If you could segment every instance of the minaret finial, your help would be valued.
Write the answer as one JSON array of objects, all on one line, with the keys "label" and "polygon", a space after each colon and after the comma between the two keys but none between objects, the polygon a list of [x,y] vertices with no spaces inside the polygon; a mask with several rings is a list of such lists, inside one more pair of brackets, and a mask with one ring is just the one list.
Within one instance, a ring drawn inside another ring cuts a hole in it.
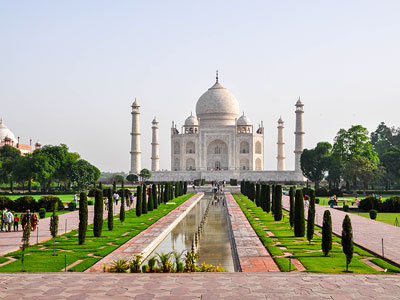
[{"label": "minaret finial", "polygon": [[216,82],[217,84],[219,79],[218,70],[216,70],[216,71]]}]

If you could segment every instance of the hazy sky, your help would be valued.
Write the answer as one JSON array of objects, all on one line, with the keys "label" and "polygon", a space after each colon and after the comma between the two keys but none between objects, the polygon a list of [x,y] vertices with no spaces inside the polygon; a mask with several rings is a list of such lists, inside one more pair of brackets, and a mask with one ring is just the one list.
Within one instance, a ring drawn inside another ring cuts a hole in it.
[{"label": "hazy sky", "polygon": [[277,142],[277,120],[281,114],[285,122],[287,169],[294,169],[294,105],[299,95],[305,105],[305,148],[312,148],[320,141],[332,141],[339,128],[348,128],[353,124],[362,124],[372,132],[382,120],[391,126],[400,126],[400,0],[354,1],[162,1],[2,1],[0,7],[0,115],[7,126],[25,143],[39,139],[44,144],[66,144],[74,151],[104,171],[130,171],[130,150],[131,104],[136,96],[141,105],[142,166],[150,168],[151,144],[151,121],[156,115],[160,123],[160,168],[170,169],[170,127],[173,120],[181,126],[187,116],[194,112],[197,100],[215,81],[215,69],[220,71],[220,82],[236,96],[240,105],[255,126],[263,119],[265,128],[265,169],[276,169]]}]

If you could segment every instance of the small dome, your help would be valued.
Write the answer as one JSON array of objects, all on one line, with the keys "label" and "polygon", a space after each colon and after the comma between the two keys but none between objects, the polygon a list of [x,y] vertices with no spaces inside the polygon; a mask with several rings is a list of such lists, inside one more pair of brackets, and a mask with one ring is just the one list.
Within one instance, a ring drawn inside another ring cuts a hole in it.
[{"label": "small dome", "polygon": [[225,121],[226,125],[233,125],[235,120],[239,114],[239,105],[237,100],[233,94],[226,89],[217,81],[213,86],[206,91],[199,99],[196,105],[196,114],[199,119],[202,122],[206,120],[214,121]]},{"label": "small dome", "polygon": [[37,147],[37,148],[42,146],[40,142],[39,141],[35,143],[35,147]]},{"label": "small dome", "polygon": [[282,118],[281,116],[278,121],[278,123],[284,123],[283,119]]},{"label": "small dome", "polygon": [[238,119],[237,124],[237,125],[242,126],[251,126],[251,122],[248,118],[248,117],[244,115],[244,112],[243,115]]},{"label": "small dome", "polygon": [[14,141],[12,142],[17,143],[17,140],[11,130],[9,130],[7,126],[2,122],[2,119],[0,119],[0,141],[6,139],[4,138],[9,138],[9,140]]},{"label": "small dome", "polygon": [[155,124],[159,123],[157,119],[156,118],[155,116],[152,122],[154,124]]},{"label": "small dome", "polygon": [[140,106],[136,98],[135,99],[135,100],[132,105],[132,107],[140,107]]},{"label": "small dome", "polygon": [[185,126],[198,126],[198,119],[196,117],[191,114],[185,121]]}]

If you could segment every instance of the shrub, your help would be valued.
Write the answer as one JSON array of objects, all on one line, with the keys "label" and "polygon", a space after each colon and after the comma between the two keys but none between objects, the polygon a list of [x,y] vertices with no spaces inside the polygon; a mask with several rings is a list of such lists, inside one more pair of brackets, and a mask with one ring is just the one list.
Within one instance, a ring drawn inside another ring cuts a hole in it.
[{"label": "shrub", "polygon": [[81,192],[80,194],[79,209],[79,245],[83,244],[85,240],[87,230],[88,220],[88,202],[86,192]]},{"label": "shrub", "polygon": [[329,192],[326,188],[319,188],[315,190],[315,195],[321,197],[331,196]]},{"label": "shrub", "polygon": [[0,210],[4,210],[2,209],[6,208],[10,210],[15,210],[14,207],[14,202],[9,198],[5,196],[0,196]]},{"label": "shrub", "polygon": [[360,210],[369,211],[373,209],[377,210],[379,211],[381,206],[381,202],[380,200],[375,198],[376,197],[369,197],[360,201],[359,208]]},{"label": "shrub", "polygon": [[125,273],[128,271],[129,267],[129,266],[126,260],[122,259],[118,259],[120,260],[114,260],[108,270],[108,272],[119,273]]},{"label": "shrub", "polygon": [[94,205],[94,201],[92,200],[88,200],[88,205]]},{"label": "shrub", "polygon": [[230,179],[230,185],[233,186],[237,186],[238,181],[236,180],[238,179]]},{"label": "shrub", "polygon": [[343,210],[344,212],[348,212],[349,210],[349,206],[347,205],[343,205]]},{"label": "shrub", "polygon": [[395,196],[386,200],[386,201],[381,204],[380,211],[385,212],[400,212],[400,198],[399,196]]},{"label": "shrub", "polygon": [[57,204],[58,210],[62,210],[64,209],[64,205],[61,200],[57,197],[53,195],[45,195],[40,198],[38,202],[38,206],[41,208],[45,208],[48,211],[52,211],[54,206],[54,203],[57,202]]},{"label": "shrub", "polygon": [[13,207],[15,211],[25,212],[26,210],[37,211],[39,207],[38,203],[36,201],[33,197],[29,196],[23,196],[14,201],[14,207]]},{"label": "shrub", "polygon": [[331,215],[329,210],[325,210],[323,217],[322,234],[322,240],[321,247],[323,252],[325,256],[327,256],[332,248],[332,224]]},{"label": "shrub", "polygon": [[369,212],[370,219],[371,219],[375,220],[377,216],[378,212],[377,210],[371,209]]},{"label": "shrub", "polygon": [[319,198],[316,198],[315,201],[316,204],[319,204],[320,200]]},{"label": "shrub", "polygon": [[77,206],[75,202],[71,201],[73,202],[70,202],[68,203],[68,207],[69,211],[75,211]]},{"label": "shrub", "polygon": [[295,202],[294,209],[294,233],[296,237],[304,237],[305,233],[305,228],[304,207],[304,203],[302,190],[296,190]]},{"label": "shrub", "polygon": [[46,213],[46,209],[44,208],[40,208],[39,211],[39,216],[41,219],[45,218]]},{"label": "shrub", "polygon": [[194,182],[195,187],[196,186],[200,186],[202,181],[201,179],[195,179]]},{"label": "shrub", "polygon": [[205,185],[205,179],[201,179],[201,184],[202,186]]}]

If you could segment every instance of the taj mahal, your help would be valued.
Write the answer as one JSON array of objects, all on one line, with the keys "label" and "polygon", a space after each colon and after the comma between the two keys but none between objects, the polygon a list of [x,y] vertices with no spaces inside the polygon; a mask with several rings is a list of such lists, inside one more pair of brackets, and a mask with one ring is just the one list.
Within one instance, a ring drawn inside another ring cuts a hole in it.
[{"label": "taj mahal", "polygon": [[[171,134],[171,171],[159,171],[159,145],[158,134],[159,124],[156,118],[152,121],[152,140],[151,147],[152,151],[151,160],[152,181],[191,181],[197,179],[204,179],[208,181],[235,179],[239,180],[289,182],[305,181],[300,168],[300,157],[304,147],[303,113],[304,115],[303,104],[299,97],[295,105],[296,122],[295,139],[295,170],[286,170],[285,163],[284,121],[280,117],[277,126],[278,133],[277,148],[277,169],[273,171],[264,171],[264,128],[262,120],[258,126],[254,126],[243,112],[240,116],[239,102],[231,92],[222,86],[219,80],[217,71],[216,81],[198,100],[196,106],[196,115],[191,114],[185,121],[184,125],[179,129],[176,123],[172,121]],[[131,166],[130,173],[137,174],[141,171],[140,128],[140,106],[136,98],[132,106],[131,157]]]}]

